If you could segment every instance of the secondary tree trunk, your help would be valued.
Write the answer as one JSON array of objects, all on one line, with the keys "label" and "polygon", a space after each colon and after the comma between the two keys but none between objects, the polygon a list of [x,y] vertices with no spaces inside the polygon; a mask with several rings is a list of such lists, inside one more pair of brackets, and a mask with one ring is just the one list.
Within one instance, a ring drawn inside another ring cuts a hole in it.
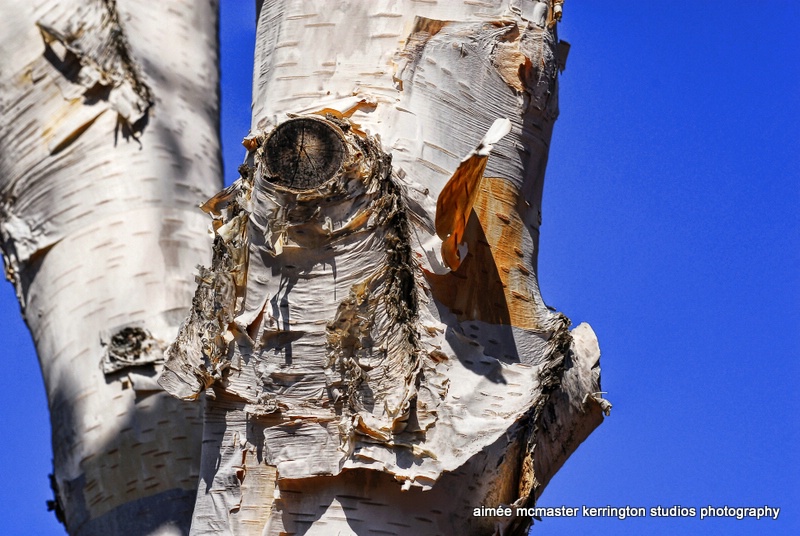
[{"label": "secondary tree trunk", "polygon": [[252,131],[244,143],[250,152],[239,181],[204,205],[216,229],[213,265],[202,271],[191,315],[171,349],[161,385],[181,399],[205,398],[201,479],[192,529],[193,534],[368,534],[524,534],[530,522],[530,516],[472,516],[477,507],[530,506],[567,457],[600,421],[610,406],[599,395],[599,346],[589,325],[570,331],[568,318],[545,307],[536,277],[542,185],[552,127],[558,113],[557,72],[567,49],[555,36],[561,2],[526,0],[452,2],[279,0],[259,5]]},{"label": "secondary tree trunk", "polygon": [[145,0],[3,0],[0,29],[0,229],[7,276],[13,282],[38,351],[51,412],[56,508],[71,535],[186,534],[189,526],[196,493],[202,425],[200,408],[167,396],[155,383],[166,343],[173,339],[190,303],[193,290],[192,272],[210,256],[206,220],[195,206],[221,187],[218,135],[218,91],[216,1]]}]

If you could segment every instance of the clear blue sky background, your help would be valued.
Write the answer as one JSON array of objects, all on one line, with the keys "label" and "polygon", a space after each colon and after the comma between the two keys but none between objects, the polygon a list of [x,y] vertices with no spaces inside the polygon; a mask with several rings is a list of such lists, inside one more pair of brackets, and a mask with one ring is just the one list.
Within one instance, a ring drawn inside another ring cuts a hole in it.
[{"label": "clear blue sky background", "polygon": [[[757,506],[781,506],[779,520],[679,519],[546,519],[535,527],[533,534],[697,535],[800,535],[799,451],[800,365],[800,133],[800,6],[791,0],[708,2],[617,1],[610,2],[567,0],[559,35],[573,45],[561,82],[561,116],[555,128],[544,199],[539,279],[545,300],[577,322],[590,322],[601,342],[604,391],[614,406],[613,413],[565,465],[543,495],[539,506]],[[1,468],[0,511],[4,534],[64,534],[52,513],[45,512],[51,455],[47,408],[35,354],[9,284],[0,287],[0,337],[7,374],[0,394]],[[222,0],[223,141],[227,182],[233,179],[243,151],[239,144],[249,127],[254,0]]]}]

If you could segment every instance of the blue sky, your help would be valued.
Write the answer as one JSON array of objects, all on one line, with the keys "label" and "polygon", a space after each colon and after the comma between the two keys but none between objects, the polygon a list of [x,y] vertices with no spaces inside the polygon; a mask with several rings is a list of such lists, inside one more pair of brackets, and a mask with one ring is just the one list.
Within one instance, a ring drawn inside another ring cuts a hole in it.
[{"label": "blue sky", "polygon": [[[539,506],[686,506],[770,506],[782,508],[778,520],[545,518],[533,534],[702,535],[800,534],[798,424],[800,361],[800,47],[795,36],[800,25],[800,7],[793,1],[747,2],[607,2],[567,0],[559,32],[573,46],[561,82],[561,116],[555,127],[545,188],[539,264],[543,299],[578,323],[590,322],[600,339],[604,388],[614,406],[611,416],[574,454],[544,493]],[[0,462],[7,485],[0,489],[0,513],[7,534],[64,534],[52,513],[45,512],[51,455],[47,409],[38,364],[9,283],[0,286],[0,336],[9,373],[0,394],[0,428],[6,432]],[[253,0],[222,0],[223,126],[226,178],[232,180],[244,152],[239,143],[249,127],[253,32]]]}]

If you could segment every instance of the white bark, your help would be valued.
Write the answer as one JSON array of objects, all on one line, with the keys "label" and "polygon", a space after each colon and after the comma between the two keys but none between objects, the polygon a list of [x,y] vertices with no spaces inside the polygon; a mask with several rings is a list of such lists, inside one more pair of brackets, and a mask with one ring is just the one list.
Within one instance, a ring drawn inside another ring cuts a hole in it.
[{"label": "white bark", "polygon": [[599,395],[599,348],[588,324],[569,332],[569,321],[543,304],[536,277],[542,184],[553,122],[557,115],[557,66],[565,60],[554,31],[561,4],[523,0],[484,2],[349,2],[281,0],[260,5],[249,159],[239,182],[206,204],[216,231],[214,263],[201,277],[192,314],[171,350],[162,386],[187,400],[207,392],[201,476],[193,534],[366,534],[375,529],[387,534],[523,534],[530,518],[472,518],[473,507],[531,504],[566,458],[600,421],[610,406]]},{"label": "white bark", "polygon": [[[549,480],[610,407],[599,395],[599,348],[588,324],[569,331],[567,318],[548,309],[540,297],[536,273],[542,185],[552,124],[557,115],[557,67],[565,58],[554,32],[560,1],[500,0],[485,2],[352,2],[280,0],[260,6],[252,128],[242,180],[206,204],[215,233],[214,263],[202,271],[189,320],[181,329],[161,383],[181,399],[205,396],[201,477],[191,530],[196,534],[365,534],[377,530],[389,534],[523,534],[529,518],[472,518],[475,506],[531,505]],[[6,2],[8,15],[0,23],[0,104],[0,234],[7,267],[39,351],[51,407],[58,498],[71,534],[185,533],[194,494],[199,442],[198,407],[167,399],[155,384],[164,341],[172,338],[190,294],[187,275],[208,256],[202,235],[205,223],[191,206],[217,188],[215,3],[88,0],[60,7],[56,1]]]},{"label": "white bark", "polygon": [[173,338],[191,300],[193,270],[208,257],[207,223],[195,206],[219,188],[221,173],[218,141],[216,1],[83,0],[74,2],[4,0],[0,22],[0,209],[0,232],[7,274],[15,286],[38,352],[50,405],[57,499],[70,534],[181,534],[188,530],[197,482],[201,422],[199,408],[175,400],[159,390],[154,378],[160,369],[164,342]]}]

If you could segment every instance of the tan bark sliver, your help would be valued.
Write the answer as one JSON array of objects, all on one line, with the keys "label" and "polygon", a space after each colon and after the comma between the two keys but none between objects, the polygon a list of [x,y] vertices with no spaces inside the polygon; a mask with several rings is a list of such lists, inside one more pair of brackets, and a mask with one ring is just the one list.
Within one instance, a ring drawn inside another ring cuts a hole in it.
[{"label": "tan bark sliver", "polygon": [[467,224],[463,237],[469,253],[457,270],[445,274],[425,273],[434,297],[449,308],[461,321],[475,320],[493,324],[507,325],[529,330],[541,329],[533,302],[536,295],[535,270],[531,263],[531,255],[523,237],[526,232],[519,205],[524,203],[513,184],[501,178],[488,177],[483,179]]}]

